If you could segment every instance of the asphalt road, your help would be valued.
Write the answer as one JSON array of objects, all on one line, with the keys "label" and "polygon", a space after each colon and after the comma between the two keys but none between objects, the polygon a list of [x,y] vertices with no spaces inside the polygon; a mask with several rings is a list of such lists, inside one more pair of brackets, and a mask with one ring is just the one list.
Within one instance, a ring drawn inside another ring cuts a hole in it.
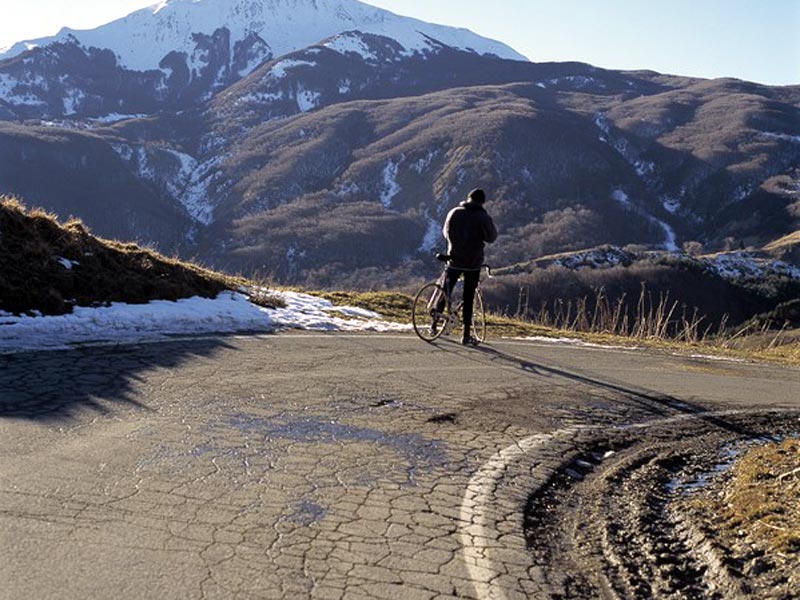
[{"label": "asphalt road", "polygon": [[482,598],[547,597],[541,570],[527,548],[522,524],[527,500],[585,436],[658,426],[680,437],[702,430],[725,429],[735,439],[757,434],[746,426],[750,414],[764,429],[764,417],[800,423],[800,369],[609,349],[579,348],[529,342],[496,341],[480,349],[466,349],[446,341],[431,346],[405,335],[282,334],[274,336],[206,338],[128,347],[89,347],[72,351],[0,356],[0,599],[92,598]]}]

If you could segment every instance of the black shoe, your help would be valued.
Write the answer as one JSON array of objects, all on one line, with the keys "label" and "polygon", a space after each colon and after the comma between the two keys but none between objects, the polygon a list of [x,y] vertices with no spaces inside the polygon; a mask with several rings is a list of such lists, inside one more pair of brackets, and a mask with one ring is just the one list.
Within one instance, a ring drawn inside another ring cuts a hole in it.
[{"label": "black shoe", "polygon": [[480,341],[476,338],[470,335],[462,338],[462,342],[461,340],[462,345],[477,346],[480,344]]}]

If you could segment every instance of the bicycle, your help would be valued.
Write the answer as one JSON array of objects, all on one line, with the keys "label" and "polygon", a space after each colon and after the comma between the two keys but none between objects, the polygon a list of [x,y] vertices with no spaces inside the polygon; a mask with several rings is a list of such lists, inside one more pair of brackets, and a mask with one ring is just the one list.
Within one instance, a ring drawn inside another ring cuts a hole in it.
[{"label": "bicycle", "polygon": [[[430,343],[444,335],[457,334],[461,333],[463,319],[462,315],[463,307],[463,286],[458,284],[454,288],[452,294],[448,295],[444,286],[447,264],[438,280],[423,285],[414,298],[412,309],[412,322],[415,333],[423,340]],[[481,281],[479,281],[474,300],[471,331],[474,338],[483,343],[486,337],[486,326],[485,309],[481,289]],[[450,261],[451,256],[440,254],[435,257],[442,262]],[[480,269],[486,269],[487,277],[492,278],[491,267],[485,264]]]}]

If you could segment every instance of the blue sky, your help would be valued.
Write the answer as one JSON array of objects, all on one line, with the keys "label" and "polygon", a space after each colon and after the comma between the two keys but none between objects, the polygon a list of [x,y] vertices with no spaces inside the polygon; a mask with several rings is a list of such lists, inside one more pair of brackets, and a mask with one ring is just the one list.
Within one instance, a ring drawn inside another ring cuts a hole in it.
[{"label": "blue sky", "polygon": [[[468,28],[482,35],[503,41],[534,61],[558,61],[577,60],[612,69],[650,69],[662,72],[711,78],[728,76],[776,85],[800,84],[800,0],[387,0],[367,0],[371,4],[424,20]],[[156,2],[148,0],[23,0],[0,21],[0,48],[22,39],[54,34],[63,24],[78,29],[94,27]]]}]

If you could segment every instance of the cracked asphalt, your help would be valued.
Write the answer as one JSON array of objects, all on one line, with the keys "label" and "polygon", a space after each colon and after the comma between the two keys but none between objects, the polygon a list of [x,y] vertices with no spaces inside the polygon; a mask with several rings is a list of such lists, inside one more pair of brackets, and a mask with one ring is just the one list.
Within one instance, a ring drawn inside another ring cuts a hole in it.
[{"label": "cracked asphalt", "polygon": [[405,335],[280,334],[269,336],[182,339],[167,343],[0,356],[0,598],[189,598],[523,598],[548,596],[542,569],[529,549],[523,520],[528,496],[551,477],[585,432],[667,422],[679,434],[682,420],[702,420],[705,428],[741,427],[724,416],[752,411],[781,414],[800,410],[800,369],[625,351],[497,340],[479,349],[466,349],[446,341],[431,346]]}]

